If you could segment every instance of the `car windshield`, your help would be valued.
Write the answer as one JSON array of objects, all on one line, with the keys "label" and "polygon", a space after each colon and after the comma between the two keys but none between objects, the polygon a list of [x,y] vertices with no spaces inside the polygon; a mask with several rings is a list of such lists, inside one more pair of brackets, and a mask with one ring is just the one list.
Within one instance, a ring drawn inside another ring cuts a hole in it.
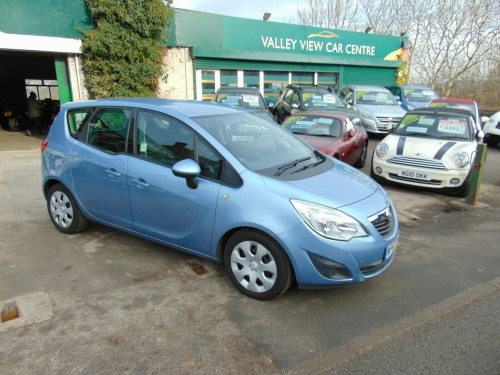
[{"label": "car windshield", "polygon": [[454,139],[468,141],[472,139],[471,125],[468,118],[463,116],[445,115],[427,115],[407,114],[403,119],[394,132],[395,135],[429,137],[439,139]]},{"label": "car windshield", "polygon": [[420,102],[428,102],[434,99],[439,98],[438,94],[432,90],[426,89],[419,89],[415,88],[413,89],[404,89],[404,95],[405,99],[409,101]]},{"label": "car windshield", "polygon": [[325,110],[337,108],[345,108],[344,104],[337,95],[328,91],[316,91],[304,89],[302,92],[302,98],[304,105],[304,110],[310,110],[317,109]]},{"label": "car windshield", "polygon": [[342,130],[342,121],[337,118],[327,117],[316,115],[299,115],[295,116],[292,116],[287,119],[283,125],[288,130],[295,134],[300,134],[320,136],[329,136],[337,138],[341,138]]},{"label": "car windshield", "polygon": [[199,116],[191,117],[212,135],[246,167],[261,174],[273,176],[291,166],[293,167],[303,161],[311,163],[324,160],[312,149],[291,133],[280,126],[255,114],[239,112],[232,114]]},{"label": "car windshield", "polygon": [[397,103],[393,96],[389,92],[367,91],[356,91],[357,100],[357,104],[374,105],[397,105]]},{"label": "car windshield", "polygon": [[266,109],[265,103],[260,95],[252,93],[219,93],[216,98],[216,102],[232,106],[237,106],[253,110]]}]

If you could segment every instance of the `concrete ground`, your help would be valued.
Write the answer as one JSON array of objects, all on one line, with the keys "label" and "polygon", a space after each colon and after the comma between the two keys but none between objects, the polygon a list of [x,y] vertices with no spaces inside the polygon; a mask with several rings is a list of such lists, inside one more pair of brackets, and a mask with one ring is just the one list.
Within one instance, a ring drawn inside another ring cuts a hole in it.
[{"label": "concrete ground", "polygon": [[[227,374],[250,373],[273,374],[396,374],[413,367],[415,373],[500,374],[498,309],[500,290],[500,260],[497,229],[500,216],[500,185],[495,180],[482,186],[480,205],[471,207],[452,197],[395,187],[385,187],[395,203],[401,223],[401,236],[396,261],[386,273],[366,283],[329,290],[301,291],[295,287],[278,299],[266,302],[253,300],[239,294],[224,275],[221,266],[97,224],[92,224],[87,231],[71,236],[62,235],[51,224],[41,192],[40,159],[41,137],[26,137],[20,133],[0,132],[0,308],[11,301],[18,305],[21,317],[0,324],[0,374]],[[195,271],[201,268],[208,272],[198,275]],[[491,157],[500,159],[495,150]]]}]

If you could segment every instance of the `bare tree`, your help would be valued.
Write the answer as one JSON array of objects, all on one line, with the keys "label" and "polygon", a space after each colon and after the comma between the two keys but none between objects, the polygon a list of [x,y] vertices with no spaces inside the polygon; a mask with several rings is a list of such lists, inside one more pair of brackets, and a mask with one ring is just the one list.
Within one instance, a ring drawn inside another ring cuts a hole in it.
[{"label": "bare tree", "polygon": [[499,57],[500,23],[498,16],[500,12],[500,3],[496,0],[468,0],[433,0],[431,5],[421,17],[421,37],[419,42],[413,50],[414,65],[418,66],[418,71],[423,81],[440,91],[444,96],[449,96],[458,80],[472,70],[490,59]]},{"label": "bare tree", "polygon": [[297,12],[298,21],[299,24],[316,26],[320,27],[336,29],[358,31],[362,25],[360,18],[359,7],[357,1],[336,0],[306,0],[305,4],[298,7]]},{"label": "bare tree", "polygon": [[500,60],[500,2],[495,0],[354,0],[349,2],[345,0],[306,0],[303,6],[297,11],[300,24],[356,31],[364,31],[368,25],[376,33],[399,36],[406,35],[413,44],[407,66],[410,82],[424,84],[435,88],[443,95],[448,96],[454,93],[454,88],[457,82],[466,82],[477,74],[476,80],[480,81],[486,77],[488,70],[478,69],[490,61],[494,62]]},{"label": "bare tree", "polygon": [[403,1],[383,0],[360,0],[360,6],[365,16],[367,26],[372,28],[373,32],[375,33],[391,35],[399,35],[403,32],[407,32],[410,20],[410,13],[408,10],[408,2],[404,0]]}]

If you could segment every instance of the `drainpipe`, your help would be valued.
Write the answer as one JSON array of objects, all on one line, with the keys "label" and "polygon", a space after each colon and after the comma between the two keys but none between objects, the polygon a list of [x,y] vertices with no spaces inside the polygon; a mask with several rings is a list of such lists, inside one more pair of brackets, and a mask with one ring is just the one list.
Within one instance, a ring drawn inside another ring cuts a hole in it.
[{"label": "drainpipe", "polygon": [[75,55],[75,61],[77,77],[77,81],[79,96],[79,101],[81,101],[83,100],[83,96],[81,83],[79,65],[79,59],[77,55]]}]

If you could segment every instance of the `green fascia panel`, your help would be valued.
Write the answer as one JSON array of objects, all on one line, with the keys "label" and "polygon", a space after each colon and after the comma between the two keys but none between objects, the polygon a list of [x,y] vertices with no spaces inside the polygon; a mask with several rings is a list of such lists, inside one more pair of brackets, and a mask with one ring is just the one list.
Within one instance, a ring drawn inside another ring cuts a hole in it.
[{"label": "green fascia panel", "polygon": [[205,46],[211,48],[222,48],[221,42],[222,38],[222,20],[223,16],[214,14],[194,11],[174,9],[174,21],[169,24],[167,30],[167,46],[175,47],[178,46],[182,47]]},{"label": "green fascia panel", "polygon": [[[279,61],[327,64],[400,67],[402,62],[394,57],[406,38],[384,35],[363,33],[298,25],[225,16],[176,9],[174,30],[170,30],[170,35],[169,45],[176,46],[193,47],[193,58],[246,59],[264,61]],[[200,23],[204,25],[202,33],[199,27]]]},{"label": "green fascia panel", "polygon": [[80,34],[76,28],[82,28],[87,29],[92,27],[89,12],[84,0],[35,0],[9,1],[5,0],[0,2],[0,32],[16,34],[62,37],[80,38]]},{"label": "green fascia panel", "polygon": [[264,53],[244,50],[221,50],[203,47],[192,47],[192,57],[195,59],[200,57],[218,59],[232,59],[258,61],[270,61],[295,63],[312,64],[339,65],[371,66],[378,67],[398,68],[402,66],[402,61],[398,60],[396,61],[378,60],[363,58],[351,58],[323,56],[316,56],[292,54],[273,52]]}]

